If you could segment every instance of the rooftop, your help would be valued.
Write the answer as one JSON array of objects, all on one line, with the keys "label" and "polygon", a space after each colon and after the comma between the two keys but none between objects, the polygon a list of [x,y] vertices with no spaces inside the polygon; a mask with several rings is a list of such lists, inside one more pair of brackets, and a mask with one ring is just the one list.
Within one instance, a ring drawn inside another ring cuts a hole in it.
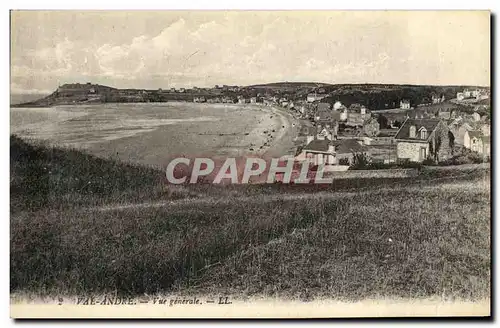
[{"label": "rooftop", "polygon": [[321,140],[315,139],[305,146],[304,150],[314,151],[321,152],[328,152],[328,146],[333,144],[335,153],[340,154],[346,154],[364,152],[368,149],[366,147],[361,145],[356,139],[329,140]]},{"label": "rooftop", "polygon": [[468,131],[468,133],[471,139],[472,138],[478,138],[478,139],[482,137],[482,135],[481,131],[475,130],[471,130],[473,131]]},{"label": "rooftop", "polygon": [[428,132],[428,137],[434,131],[439,124],[440,120],[436,119],[407,119],[403,124],[396,135],[394,139],[401,139],[416,140],[416,138],[410,138],[409,134],[410,126],[415,126],[418,132],[423,126]]}]

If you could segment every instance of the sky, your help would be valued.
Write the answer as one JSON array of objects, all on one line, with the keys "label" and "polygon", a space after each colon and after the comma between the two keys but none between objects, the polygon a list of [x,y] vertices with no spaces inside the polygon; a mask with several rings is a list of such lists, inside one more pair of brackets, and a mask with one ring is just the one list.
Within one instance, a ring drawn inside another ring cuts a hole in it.
[{"label": "sky", "polygon": [[120,88],[133,88],[210,87],[217,84],[242,85],[286,81],[337,83],[380,83],[446,85],[473,85],[490,86],[490,13],[483,11],[375,11],[125,11],[12,11],[11,16],[11,93],[50,93],[63,83],[98,83]]}]

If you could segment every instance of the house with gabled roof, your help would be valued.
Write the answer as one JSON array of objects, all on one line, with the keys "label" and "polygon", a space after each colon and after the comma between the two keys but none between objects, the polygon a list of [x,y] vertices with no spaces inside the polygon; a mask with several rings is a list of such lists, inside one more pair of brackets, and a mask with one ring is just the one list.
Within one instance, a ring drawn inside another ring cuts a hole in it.
[{"label": "house with gabled roof", "polygon": [[469,130],[465,132],[464,139],[464,147],[485,156],[490,156],[490,150],[491,146],[490,135],[484,135],[481,130]]},{"label": "house with gabled roof", "polygon": [[316,125],[319,129],[322,128],[326,128],[331,131],[332,135],[337,136],[339,127],[340,112],[325,108],[318,108],[315,115],[315,119]]},{"label": "house with gabled roof", "polygon": [[339,165],[341,160],[344,160],[350,164],[353,164],[354,154],[361,153],[368,153],[368,148],[360,144],[361,143],[354,139],[344,139],[336,140],[309,138],[307,145],[303,148],[301,158],[308,158],[312,159],[314,165],[319,165],[323,164],[328,165]]},{"label": "house with gabled roof", "polygon": [[413,119],[407,118],[402,125],[394,138],[397,146],[397,158],[400,160],[407,160],[413,162],[422,162],[427,159],[438,161],[442,161],[451,158],[454,139],[450,135],[451,133],[447,125],[444,121],[437,119]]}]

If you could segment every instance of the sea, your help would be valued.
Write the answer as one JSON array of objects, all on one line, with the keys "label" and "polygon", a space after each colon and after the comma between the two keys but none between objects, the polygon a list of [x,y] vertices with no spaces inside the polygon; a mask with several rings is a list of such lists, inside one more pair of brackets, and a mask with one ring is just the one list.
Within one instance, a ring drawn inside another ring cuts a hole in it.
[{"label": "sea", "polygon": [[245,106],[226,104],[203,104],[171,102],[167,103],[141,103],[76,105],[70,106],[66,105],[47,108],[10,108],[10,132],[25,139],[41,141],[48,144],[79,149],[98,156],[115,158],[130,162],[164,167],[168,161],[175,157],[184,156],[202,156],[243,154],[250,148],[255,146],[251,137],[257,125],[267,113]]}]

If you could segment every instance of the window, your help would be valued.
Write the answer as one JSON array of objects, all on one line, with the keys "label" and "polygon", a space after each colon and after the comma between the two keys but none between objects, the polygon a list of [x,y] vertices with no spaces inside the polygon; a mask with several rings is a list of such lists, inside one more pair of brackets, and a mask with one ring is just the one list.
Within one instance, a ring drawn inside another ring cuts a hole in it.
[{"label": "window", "polygon": [[424,129],[422,129],[421,132],[421,139],[425,139],[423,140],[427,139],[427,131]]},{"label": "window", "polygon": [[410,126],[409,133],[409,137],[411,138],[415,138],[416,136],[416,127],[414,126]]},{"label": "window", "polygon": [[422,148],[424,147],[420,148],[420,160],[422,161],[426,159],[427,157],[426,148]]}]

